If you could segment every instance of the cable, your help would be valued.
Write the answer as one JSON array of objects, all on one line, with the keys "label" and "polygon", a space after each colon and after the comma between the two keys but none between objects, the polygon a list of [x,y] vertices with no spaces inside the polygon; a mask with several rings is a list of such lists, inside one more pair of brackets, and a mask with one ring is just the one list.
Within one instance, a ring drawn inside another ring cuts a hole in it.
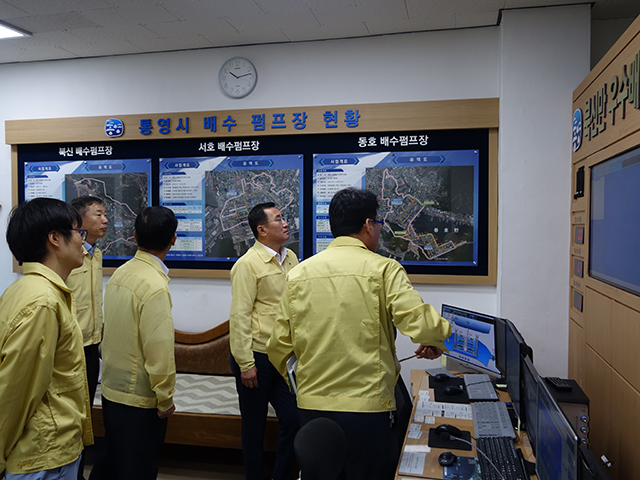
[{"label": "cable", "polygon": [[483,455],[485,459],[489,462],[498,473],[503,480],[507,480],[505,476],[502,473],[496,466],[489,458],[486,454],[475,445],[465,439],[460,438],[452,435],[448,432],[444,432],[440,434],[440,438],[445,441],[447,441],[451,439],[460,441],[469,445],[476,449],[479,453]]}]

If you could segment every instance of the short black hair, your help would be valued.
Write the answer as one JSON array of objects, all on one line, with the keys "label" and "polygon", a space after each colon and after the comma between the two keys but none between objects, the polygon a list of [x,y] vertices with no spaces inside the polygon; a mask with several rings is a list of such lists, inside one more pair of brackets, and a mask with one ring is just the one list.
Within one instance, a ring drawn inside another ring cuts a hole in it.
[{"label": "short black hair", "polygon": [[145,207],[137,216],[135,222],[135,229],[137,242],[139,247],[153,251],[163,251],[170,245],[178,225],[178,221],[172,210],[162,206]]},{"label": "short black hair", "polygon": [[257,226],[266,223],[268,220],[268,215],[264,211],[265,209],[272,208],[276,207],[275,203],[271,202],[264,203],[258,204],[251,209],[248,215],[248,221],[255,238],[258,238],[258,233]]},{"label": "short black hair", "polygon": [[104,202],[101,198],[93,196],[87,196],[89,195],[77,197],[71,200],[70,203],[83,217],[86,213],[88,207],[96,203],[104,207]]},{"label": "short black hair", "polygon": [[54,231],[60,233],[67,241],[71,237],[73,228],[78,228],[82,226],[82,217],[74,207],[60,200],[49,198],[36,198],[18,205],[11,212],[6,234],[7,242],[12,253],[18,262],[41,262],[48,253],[47,243],[49,233]]},{"label": "short black hair", "polygon": [[331,232],[334,237],[354,235],[360,233],[368,218],[376,219],[379,205],[376,195],[372,192],[351,187],[339,191],[334,195],[330,203],[329,210],[329,216]]}]

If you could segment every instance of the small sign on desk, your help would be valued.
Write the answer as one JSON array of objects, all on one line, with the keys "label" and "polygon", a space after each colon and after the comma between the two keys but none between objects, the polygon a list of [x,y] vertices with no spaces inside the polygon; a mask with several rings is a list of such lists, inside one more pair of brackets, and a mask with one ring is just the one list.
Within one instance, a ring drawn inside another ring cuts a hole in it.
[{"label": "small sign on desk", "polygon": [[404,450],[399,468],[399,473],[411,474],[418,475],[422,475],[424,471],[425,462],[426,458],[426,453],[422,452],[411,452]]}]

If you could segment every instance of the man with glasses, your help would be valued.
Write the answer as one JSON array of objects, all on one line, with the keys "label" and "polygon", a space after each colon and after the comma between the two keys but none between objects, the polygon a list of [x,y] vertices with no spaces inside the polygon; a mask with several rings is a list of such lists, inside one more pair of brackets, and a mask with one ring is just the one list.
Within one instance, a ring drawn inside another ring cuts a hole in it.
[{"label": "man with glasses", "polygon": [[11,213],[6,235],[7,242],[16,260],[22,263],[23,275],[9,286],[0,299],[0,478],[6,469],[6,480],[76,480],[83,445],[91,445],[93,441],[83,348],[82,334],[77,324],[74,296],[65,282],[72,270],[83,264],[83,240],[86,230],[80,229],[82,218],[74,208],[60,200],[37,198],[17,206]]},{"label": "man with glasses", "polygon": [[276,312],[285,284],[285,276],[298,262],[294,253],[283,246],[289,238],[288,224],[274,203],[264,203],[255,206],[249,213],[248,221],[256,240],[255,244],[236,262],[230,273],[232,288],[232,301],[229,323],[230,327],[231,367],[235,376],[242,418],[242,447],[246,480],[264,480],[263,467],[263,443],[269,402],[275,408],[280,428],[274,470],[270,478],[276,480],[291,479],[294,459],[293,442],[298,429],[298,415],[295,399],[284,380],[270,363],[266,354],[265,345],[270,335]]},{"label": "man with glasses", "polygon": [[327,417],[342,427],[347,439],[347,457],[341,479],[389,480],[393,478],[399,455],[399,448],[391,429],[390,415],[396,408],[394,390],[400,369],[395,350],[394,327],[420,345],[416,351],[418,358],[435,359],[441,355],[445,340],[450,334],[450,326],[431,305],[425,304],[410,282],[404,269],[398,262],[375,253],[383,224],[378,217],[378,200],[372,192],[350,188],[336,192],[329,206],[330,228],[335,238],[327,249],[306,260],[288,274],[286,286],[267,348],[269,358],[282,376],[286,375],[286,362],[293,353],[297,358],[297,401],[302,425],[318,417]]},{"label": "man with glasses", "polygon": [[[83,249],[84,261],[82,266],[72,271],[66,282],[73,292],[75,297],[77,309],[77,320],[83,335],[83,340],[91,407],[93,406],[100,371],[99,356],[99,347],[102,337],[103,320],[102,269],[102,253],[95,243],[106,234],[108,221],[104,204],[100,198],[91,196],[82,196],[73,199],[70,203],[82,216],[82,224],[85,230],[85,235]],[[84,455],[78,473],[78,480],[83,480]]]}]

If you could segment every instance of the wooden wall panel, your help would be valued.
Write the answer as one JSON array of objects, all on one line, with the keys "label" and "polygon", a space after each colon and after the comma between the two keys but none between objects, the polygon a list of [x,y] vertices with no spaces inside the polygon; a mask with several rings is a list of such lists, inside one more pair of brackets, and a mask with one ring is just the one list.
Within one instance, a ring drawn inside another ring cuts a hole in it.
[{"label": "wooden wall panel", "polygon": [[613,306],[612,317],[612,336],[615,346],[612,353],[612,367],[623,376],[635,389],[640,391],[640,350],[637,345],[640,339],[640,313],[616,302]]},{"label": "wooden wall panel", "polygon": [[[415,130],[499,128],[499,99],[495,98],[457,100],[348,105],[315,106],[196,112],[185,112],[125,115],[114,115],[125,123],[125,130],[122,136],[109,141],[136,140],[144,139],[138,129],[141,119],[151,119],[155,126],[158,119],[170,116],[176,118],[189,118],[192,127],[190,133],[173,129],[162,138],[177,139],[181,138],[234,137],[250,136],[328,133],[324,121],[323,113],[328,110],[343,111],[348,108],[358,109],[360,116],[358,130],[364,132]],[[104,130],[105,121],[113,116],[106,116],[47,119],[14,120],[5,122],[5,142],[10,145],[51,143],[103,141],[107,139]],[[307,112],[306,126],[303,130],[285,129],[267,129],[263,132],[256,132],[251,122],[253,114],[265,114],[266,118],[272,118],[272,114],[284,114],[290,119],[294,112]],[[195,127],[203,125],[204,117],[215,116],[221,120],[230,115],[238,122],[231,135],[225,128],[219,128],[217,132]],[[329,133],[354,132],[353,128],[348,128],[343,121]]]},{"label": "wooden wall panel", "polygon": [[569,324],[569,378],[576,380],[580,386],[584,386],[584,369],[585,351],[584,329],[571,317]]},{"label": "wooden wall panel", "polygon": [[609,363],[611,363],[612,355],[612,301],[594,290],[587,288],[584,301],[585,337],[586,343]]},{"label": "wooden wall panel", "polygon": [[639,450],[637,436],[640,426],[640,393],[619,375],[615,372],[612,376],[612,418],[611,431],[618,433],[612,444],[613,449],[611,461],[615,462],[611,472],[617,479],[640,479],[640,463],[638,459]]},{"label": "wooden wall panel", "polygon": [[[640,146],[640,97],[636,96],[640,90],[640,16],[634,22],[574,92],[573,111],[581,110],[584,119],[582,144],[572,155],[571,227],[572,231],[571,253],[572,257],[570,286],[572,292],[582,288],[585,294],[582,314],[569,307],[570,330],[569,361],[571,374],[583,377],[581,384],[590,399],[590,437],[592,449],[597,456],[604,454],[614,463],[610,472],[613,479],[640,479],[639,449],[635,437],[640,425],[640,350],[636,347],[640,335],[640,297],[590,277],[588,272],[589,258],[590,179],[592,167],[619,154]],[[597,131],[587,128],[589,102],[602,108],[595,123],[601,128]],[[584,169],[584,196],[576,197],[576,176],[580,168]],[[573,259],[584,258],[584,273],[582,279],[575,279]],[[572,237],[577,224],[584,226],[584,244],[578,245]],[[583,324],[584,343],[580,346],[580,328]],[[640,257],[640,243],[637,252]]]},{"label": "wooden wall panel", "polygon": [[612,443],[616,437],[616,432],[612,431],[612,420],[613,416],[611,407],[612,371],[606,362],[588,345],[585,349],[585,371],[589,373],[585,374],[584,391],[590,400],[590,407],[589,411],[590,419],[589,425],[590,429],[589,437],[592,445],[592,449],[598,457],[604,453],[609,457],[612,453]]}]

